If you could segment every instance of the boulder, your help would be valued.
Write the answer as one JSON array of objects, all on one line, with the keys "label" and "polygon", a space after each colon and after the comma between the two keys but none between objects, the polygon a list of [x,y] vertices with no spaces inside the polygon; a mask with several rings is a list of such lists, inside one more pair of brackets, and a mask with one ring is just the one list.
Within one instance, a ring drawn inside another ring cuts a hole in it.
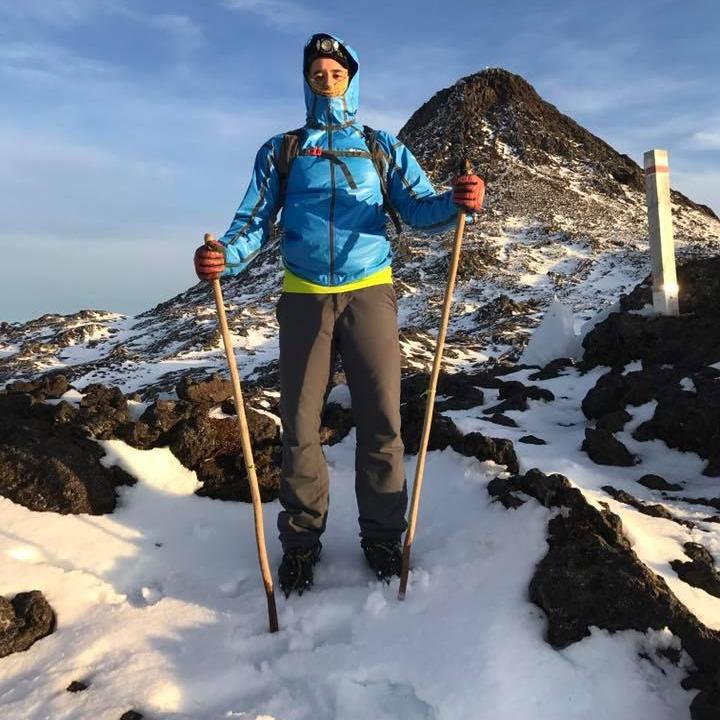
[{"label": "boulder", "polygon": [[646,474],[637,480],[638,483],[649,489],[661,491],[678,491],[683,489],[682,485],[668,483],[663,477],[652,474]]},{"label": "boulder", "polygon": [[94,382],[82,389],[84,395],[80,402],[79,415],[79,420],[87,429],[91,435],[98,439],[108,439],[113,438],[118,425],[128,422],[128,407],[127,400],[118,387],[108,387]]},{"label": "boulder", "polygon": [[547,617],[546,640],[555,648],[564,648],[590,635],[590,628],[596,626],[613,632],[631,629],[644,633],[650,628],[659,630],[668,627],[681,641],[684,648],[702,672],[712,674],[720,672],[720,631],[707,628],[676,598],[662,578],[654,573],[638,558],[623,531],[620,518],[607,509],[598,510],[587,502],[582,494],[562,474],[546,475],[534,468],[523,475],[503,479],[497,478],[488,485],[488,492],[507,506],[524,502],[524,496],[531,496],[547,507],[564,508],[550,519],[548,527],[548,552],[536,567],[529,589],[530,599],[544,611]]},{"label": "boulder", "polygon": [[[426,406],[425,398],[420,397],[409,400],[401,405],[400,409],[401,415],[401,434],[406,454],[418,454],[424,422]],[[449,446],[455,447],[461,441],[462,435],[450,418],[443,417],[435,407],[432,417],[427,451],[443,450]]]},{"label": "boulder", "polygon": [[0,495],[32,510],[71,513],[101,514],[113,512],[116,504],[116,487],[121,484],[130,485],[136,481],[118,467],[107,468],[99,462],[105,454],[101,447],[87,436],[87,430],[77,425],[55,422],[55,413],[63,413],[61,405],[54,407],[35,401],[30,395],[0,395]]},{"label": "boulder", "polygon": [[635,458],[620,441],[616,439],[613,435],[605,430],[599,429],[585,428],[585,439],[582,445],[582,450],[584,450],[595,463],[603,465],[620,466],[631,466],[635,464]]},{"label": "boulder", "polygon": [[720,598],[720,573],[716,570],[713,558],[709,551],[702,544],[688,542],[683,545],[686,554],[692,562],[684,562],[680,560],[673,560],[670,564],[681,580],[714,596]]},{"label": "boulder", "polygon": [[505,465],[511,473],[516,473],[520,470],[513,443],[508,439],[487,437],[478,432],[471,432],[455,442],[454,449],[464,455],[483,461],[490,460],[500,465]]},{"label": "boulder", "polygon": [[54,611],[40,591],[31,591],[18,593],[11,601],[0,595],[0,658],[16,652],[23,652],[32,646],[36,641],[49,635],[55,630],[56,620]]},{"label": "boulder", "polygon": [[233,396],[233,390],[231,381],[216,373],[215,373],[208,378],[200,381],[194,380],[188,376],[184,376],[178,383],[175,388],[177,394],[180,399],[193,403],[209,406],[216,405]]},{"label": "boulder", "polygon": [[58,399],[69,390],[72,389],[66,376],[60,373],[49,373],[33,381],[19,381],[8,383],[5,388],[6,393],[27,393],[38,399]]}]

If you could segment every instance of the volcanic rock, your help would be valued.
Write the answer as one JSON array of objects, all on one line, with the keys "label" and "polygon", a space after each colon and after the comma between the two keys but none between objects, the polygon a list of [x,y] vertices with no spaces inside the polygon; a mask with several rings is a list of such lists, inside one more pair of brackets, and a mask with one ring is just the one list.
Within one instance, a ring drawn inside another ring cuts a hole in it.
[{"label": "volcanic rock", "polygon": [[687,556],[691,558],[691,562],[685,562],[678,560],[671,561],[671,566],[681,579],[694,587],[701,588],[711,595],[720,598],[720,574],[715,568],[713,558],[709,551],[701,544],[689,542],[683,546]]},{"label": "volcanic rock", "polygon": [[635,458],[620,441],[616,439],[613,435],[605,430],[599,429],[585,428],[585,439],[582,445],[582,450],[584,450],[595,463],[603,465],[622,466],[631,466],[635,464]]},{"label": "volcanic rock", "polygon": [[18,381],[6,384],[5,391],[8,393],[27,393],[38,399],[45,399],[43,398],[55,399],[59,398],[68,391],[71,387],[65,375],[58,373],[50,373],[32,381]]},{"label": "volcanic rock", "polygon": [[182,378],[176,386],[176,393],[180,399],[193,403],[205,405],[216,405],[233,396],[233,390],[231,381],[216,373],[209,378],[201,381],[196,381],[186,376]]},{"label": "volcanic rock", "polygon": [[0,395],[0,494],[32,510],[64,513],[78,513],[99,514],[113,512],[116,502],[116,486],[121,484],[132,485],[136,480],[116,466],[107,468],[99,462],[105,454],[98,444],[89,438],[85,429],[75,425],[55,422],[54,414],[64,412],[60,404],[56,408],[34,401],[30,395]]},{"label": "volcanic rock", "polygon": [[25,651],[33,645],[36,641],[49,635],[54,631],[56,623],[55,613],[43,595],[40,591],[31,591],[18,594],[10,601],[0,595],[0,658],[12,653]]},{"label": "volcanic rock", "polygon": [[692,521],[684,520],[677,518],[664,506],[660,504],[648,504],[644,503],[625,491],[619,490],[610,485],[606,485],[601,488],[617,501],[624,503],[633,507],[642,513],[649,516],[666,519],[675,522],[691,529],[696,526]]},{"label": "volcanic rock", "polygon": [[647,474],[639,478],[637,482],[645,487],[653,490],[666,491],[678,491],[683,489],[683,485],[668,483],[665,479],[660,476],[652,474]]},{"label": "volcanic rock", "polygon": [[662,578],[652,572],[640,561],[623,532],[620,518],[606,509],[600,511],[589,504],[581,493],[562,475],[546,475],[534,468],[523,475],[503,479],[497,478],[488,484],[488,492],[506,505],[524,501],[517,493],[534,497],[547,507],[566,508],[551,519],[548,526],[548,552],[537,566],[529,587],[530,599],[544,610],[548,621],[546,639],[553,647],[563,648],[590,635],[590,627],[595,626],[614,632],[629,629],[645,633],[648,628],[661,629],[667,627],[681,639],[684,648],[703,672],[714,673],[720,671],[720,631],[707,628],[679,602]]},{"label": "volcanic rock", "polygon": [[94,382],[82,389],[84,395],[80,402],[79,418],[82,423],[96,439],[108,439],[114,436],[114,432],[118,425],[128,422],[128,407],[127,400],[121,391],[116,387],[108,387]]},{"label": "volcanic rock", "polygon": [[611,433],[619,432],[624,428],[625,424],[631,420],[632,416],[625,410],[615,410],[599,417],[596,423],[596,428]]},{"label": "volcanic rock", "polygon": [[533,435],[527,435],[519,438],[518,442],[529,444],[540,445],[546,445],[547,443],[546,441]]},{"label": "volcanic rock", "polygon": [[455,441],[454,449],[461,454],[483,461],[490,460],[498,464],[506,466],[511,473],[519,473],[519,465],[513,444],[509,439],[487,437],[478,432],[471,432]]}]

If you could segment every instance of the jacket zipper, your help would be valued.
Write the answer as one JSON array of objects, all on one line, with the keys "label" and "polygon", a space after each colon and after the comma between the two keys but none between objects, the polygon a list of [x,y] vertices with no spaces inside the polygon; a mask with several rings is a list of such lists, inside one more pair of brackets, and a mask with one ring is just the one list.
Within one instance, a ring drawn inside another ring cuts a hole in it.
[{"label": "jacket zipper", "polygon": [[[333,163],[329,162],[331,173],[331,195],[329,217],[329,240],[330,262],[330,284],[335,285],[334,270],[334,218],[336,190],[335,183],[335,167]],[[332,138],[332,128],[331,130],[332,119],[328,108],[328,149],[331,153],[333,149]]]}]

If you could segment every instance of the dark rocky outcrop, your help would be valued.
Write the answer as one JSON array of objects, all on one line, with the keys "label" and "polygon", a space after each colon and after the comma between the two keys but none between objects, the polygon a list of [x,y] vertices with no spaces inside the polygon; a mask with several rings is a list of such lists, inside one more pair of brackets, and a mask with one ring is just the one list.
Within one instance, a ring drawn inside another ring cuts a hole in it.
[{"label": "dark rocky outcrop", "polygon": [[[518,463],[512,442],[506,439],[487,437],[477,431],[462,435],[452,420],[441,415],[436,405],[433,413],[427,451],[442,450],[450,447],[459,453],[483,461],[490,460],[502,465],[506,465],[511,472],[518,472]],[[403,393],[404,401],[401,405],[401,432],[406,454],[418,454],[427,403],[423,394],[426,388],[422,383],[416,380],[417,385],[405,384]]]},{"label": "dark rocky outcrop", "polygon": [[[678,267],[681,313],[678,317],[636,314],[632,313],[652,301],[651,281],[649,277],[621,301],[622,312],[612,314],[584,338],[585,355],[582,364],[585,369],[599,364],[612,366],[613,371],[601,377],[583,400],[582,409],[587,418],[598,420],[597,427],[612,431],[621,421],[621,414],[628,405],[640,405],[653,400],[657,402],[653,417],[636,428],[632,436],[641,441],[660,439],[673,448],[696,453],[707,460],[704,475],[720,478],[720,370],[709,366],[720,359],[720,324],[716,321],[720,307],[719,257],[690,259]],[[628,362],[642,360],[643,369],[623,374],[622,370]]]},{"label": "dark rocky outcrop", "polygon": [[720,359],[720,328],[716,320],[720,306],[719,257],[689,259],[678,266],[679,301],[680,313],[679,317],[635,314],[631,312],[652,302],[651,277],[647,278],[626,297],[621,299],[621,312],[614,313],[592,330],[583,340],[584,352],[583,367],[603,365],[619,368],[634,360],[640,360],[647,365],[673,365],[677,369],[690,373],[702,370]]},{"label": "dark rocky outcrop", "polygon": [[695,382],[698,392],[690,392],[676,388],[661,394],[652,419],[641,425],[636,429],[635,435],[637,439],[661,439],[669,446],[680,450],[695,452],[708,460],[704,471],[705,475],[716,477],[720,476],[720,380],[707,380],[696,377]]},{"label": "dark rocky outcrop", "polygon": [[200,380],[195,380],[189,377],[185,376],[180,380],[176,386],[176,392],[179,398],[192,403],[209,406],[217,405],[221,403],[225,400],[233,396],[233,390],[231,381],[216,373],[206,379]]},{"label": "dark rocky outcrop", "polygon": [[511,418],[506,416],[501,413],[493,413],[493,414],[485,418],[488,421],[502,426],[509,427],[519,427],[517,422]]},{"label": "dark rocky outcrop", "polygon": [[684,544],[685,554],[691,559],[690,563],[679,560],[674,560],[670,563],[680,579],[695,587],[699,588],[716,597],[720,598],[720,574],[715,567],[713,558],[709,551],[701,544],[689,542]]},{"label": "dark rocky outcrop", "polygon": [[498,404],[483,410],[485,414],[502,413],[509,410],[525,411],[529,408],[528,400],[541,400],[547,402],[554,400],[554,395],[548,390],[533,385],[527,386],[518,381],[498,381],[497,386],[499,390],[499,399],[503,400]]},{"label": "dark rocky outcrop", "polygon": [[108,439],[114,437],[116,428],[120,425],[128,422],[128,404],[127,399],[118,387],[108,387],[97,383],[93,383],[81,389],[84,395],[80,402],[78,417],[79,421],[86,427],[91,435],[98,439]]},{"label": "dark rocky outcrop", "polygon": [[696,526],[693,522],[675,517],[664,505],[658,504],[648,504],[644,503],[625,491],[619,490],[611,486],[607,485],[601,489],[617,501],[628,505],[636,509],[643,514],[654,517],[670,520],[691,529]]},{"label": "dark rocky outcrop", "polygon": [[533,435],[527,435],[518,439],[518,443],[519,442],[527,444],[542,445],[546,445],[547,443],[546,441]]},{"label": "dark rocky outcrop", "polygon": [[574,365],[574,360],[570,358],[558,358],[553,360],[546,365],[539,371],[528,376],[528,379],[533,381],[542,380],[553,379],[564,374],[563,370]]},{"label": "dark rocky outcrop", "polygon": [[133,446],[142,449],[149,449],[156,446],[166,444],[164,440],[166,435],[181,421],[189,419],[196,407],[190,402],[159,399],[147,407],[137,422],[128,422],[118,427],[115,432],[116,436]]},{"label": "dark rocky outcrop", "polygon": [[[197,410],[187,418],[177,423],[163,438],[175,456],[187,467],[195,471],[203,487],[196,492],[200,495],[219,499],[250,501],[251,495],[242,450],[241,436],[238,427],[237,419],[233,417],[218,419],[209,417],[206,411]],[[267,502],[277,497],[281,459],[280,434],[279,428],[273,420],[265,415],[246,407],[246,417],[255,468],[262,499]]]},{"label": "dark rocky outcrop", "polygon": [[[82,426],[68,422],[68,405],[63,403],[53,406],[36,401],[29,395],[22,394],[0,395],[0,494],[7,498],[32,510],[64,513],[78,513],[99,514],[113,512],[117,497],[115,487],[132,484],[136,481],[118,467],[105,468],[99,461],[105,454],[98,444],[87,436],[87,432]],[[74,414],[70,411],[69,418],[74,419]]]},{"label": "dark rocky outcrop", "polygon": [[702,691],[693,701],[690,709],[692,720],[717,720],[720,713],[720,671],[715,676],[704,684]]},{"label": "dark rocky outcrop", "polygon": [[487,437],[477,432],[472,432],[465,435],[455,446],[456,451],[467,456],[474,457],[481,461],[490,460],[498,464],[506,466],[511,473],[519,473],[519,465],[513,444],[509,439]]},{"label": "dark rocky outcrop", "polygon": [[73,681],[67,686],[66,690],[67,692],[74,693],[83,692],[89,688],[89,684],[83,681]]},{"label": "dark rocky outcrop", "polygon": [[6,393],[25,393],[31,395],[37,399],[58,399],[72,388],[65,375],[60,373],[49,373],[35,380],[29,381],[19,381],[8,383],[5,388]]},{"label": "dark rocky outcrop", "polygon": [[0,658],[12,653],[25,651],[37,641],[49,635],[55,630],[56,620],[54,611],[40,591],[20,592],[11,601],[0,595]]},{"label": "dark rocky outcrop", "polygon": [[623,374],[618,371],[608,373],[600,377],[596,384],[586,395],[582,402],[582,411],[588,419],[599,419],[611,414],[623,411],[627,405],[636,406],[642,405],[652,400],[664,397],[680,391],[679,381],[683,374],[671,368],[649,366],[641,370]]},{"label": "dark rocky outcrop", "polygon": [[720,707],[717,683],[711,678],[720,672],[720,632],[706,627],[680,603],[662,578],[650,571],[637,557],[623,532],[621,520],[607,509],[599,510],[590,505],[562,474],[546,475],[534,468],[523,475],[490,481],[488,492],[508,507],[516,507],[525,501],[522,495],[533,497],[547,507],[560,507],[565,509],[551,519],[548,526],[548,552],[537,566],[529,588],[531,600],[543,609],[547,617],[546,639],[553,647],[563,648],[589,635],[593,625],[613,632],[630,629],[645,633],[648,628],[661,629],[667,627],[677,636],[703,675],[702,691],[693,702],[691,710],[694,720],[710,718],[708,707],[717,713]]},{"label": "dark rocky outcrop", "polygon": [[678,491],[683,489],[683,485],[668,483],[663,477],[653,474],[646,474],[637,480],[638,483],[649,489],[661,491]]},{"label": "dark rocky outcrop", "polygon": [[648,316],[624,313],[612,313],[608,319],[599,324],[583,339],[584,355],[584,367],[603,365],[620,368],[636,359],[653,365],[672,364],[690,373],[715,362],[720,355],[720,331],[712,316]]},{"label": "dark rocky outcrop", "polygon": [[[438,378],[436,393],[435,409],[439,411],[467,409],[484,404],[484,394],[473,376],[465,372],[451,373],[441,372]],[[424,397],[429,387],[430,376],[426,373],[416,373],[402,378],[401,385],[401,402]],[[443,396],[446,398],[441,400],[436,397]]]},{"label": "dark rocky outcrop", "polygon": [[[401,404],[401,432],[406,454],[418,454],[424,422],[426,407],[426,401],[424,397],[416,397]],[[445,449],[449,446],[456,447],[462,442],[462,435],[450,418],[443,417],[435,406],[433,412],[427,449],[429,451]]]},{"label": "dark rocky outcrop", "polygon": [[516,397],[521,397],[526,400],[541,400],[547,402],[555,400],[553,393],[549,390],[532,385],[527,386],[518,381],[504,381],[499,389],[499,395],[500,399],[508,399]]},{"label": "dark rocky outcrop", "polygon": [[[680,312],[687,315],[717,315],[720,311],[720,257],[705,257],[703,258],[688,258],[678,263],[677,270],[679,293],[679,304]],[[648,276],[630,292],[619,300],[622,311],[639,310],[652,303],[652,276]]]},{"label": "dark rocky outcrop", "polygon": [[494,405],[483,410],[483,413],[490,414],[503,413],[509,411],[526,411],[529,406],[526,398],[521,395],[516,395],[504,400],[498,404]]},{"label": "dark rocky outcrop", "polygon": [[633,417],[625,410],[615,410],[599,417],[596,423],[596,428],[611,433],[620,432],[624,427]]},{"label": "dark rocky outcrop", "polygon": [[585,439],[582,444],[582,448],[595,463],[603,465],[620,466],[631,466],[635,464],[635,458],[627,449],[624,444],[619,441],[608,431],[600,429],[585,428]]}]

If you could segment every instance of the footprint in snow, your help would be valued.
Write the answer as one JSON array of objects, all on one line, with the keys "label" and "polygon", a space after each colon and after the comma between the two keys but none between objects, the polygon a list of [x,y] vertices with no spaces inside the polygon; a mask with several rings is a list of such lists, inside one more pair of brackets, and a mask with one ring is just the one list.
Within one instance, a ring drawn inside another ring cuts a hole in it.
[{"label": "footprint in snow", "polygon": [[146,607],[154,605],[164,598],[164,592],[162,586],[159,582],[150,582],[132,593],[128,593],[127,598],[128,602],[135,607]]}]

